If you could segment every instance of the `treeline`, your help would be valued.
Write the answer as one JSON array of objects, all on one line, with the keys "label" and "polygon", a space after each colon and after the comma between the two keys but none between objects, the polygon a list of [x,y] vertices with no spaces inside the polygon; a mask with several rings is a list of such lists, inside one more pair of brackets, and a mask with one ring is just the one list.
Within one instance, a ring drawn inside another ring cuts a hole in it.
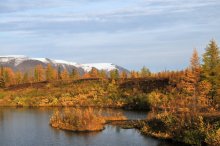
[{"label": "treeline", "polygon": [[180,76],[185,72],[183,71],[163,71],[156,73],[152,73],[149,69],[144,66],[140,71],[135,71],[133,70],[129,72],[125,71],[120,72],[116,69],[109,72],[108,72],[104,70],[97,70],[96,68],[92,68],[91,71],[80,74],[77,69],[73,69],[70,73],[67,69],[62,70],[60,66],[58,69],[53,68],[49,63],[45,68],[41,65],[37,65],[34,69],[27,72],[23,73],[20,71],[15,71],[11,68],[9,67],[5,67],[1,66],[0,69],[0,88],[2,88],[7,87],[11,85],[15,85],[27,83],[32,83],[46,81],[54,81],[61,80],[65,81],[83,79],[95,78],[106,79],[118,80],[135,79],[146,78],[144,79],[151,78],[158,79],[162,78],[166,78],[171,79],[176,78]]},{"label": "treeline", "polygon": [[129,72],[125,71],[120,72],[116,69],[109,72],[108,72],[104,70],[97,70],[97,69],[93,67],[90,72],[85,72],[84,74],[80,74],[77,69],[73,69],[70,73],[67,69],[61,69],[61,67],[58,67],[58,69],[53,68],[50,63],[46,65],[48,66],[44,67],[41,65],[36,65],[34,69],[29,71],[25,73],[23,73],[20,71],[13,71],[13,69],[9,67],[5,67],[1,66],[0,69],[0,87],[4,87],[12,85],[27,83],[42,82],[42,81],[67,80],[73,80],[89,78],[95,78],[108,79],[108,78],[116,80],[120,79],[133,78],[143,78],[151,76],[152,74],[148,68],[144,67],[139,72],[137,71],[133,71]]}]

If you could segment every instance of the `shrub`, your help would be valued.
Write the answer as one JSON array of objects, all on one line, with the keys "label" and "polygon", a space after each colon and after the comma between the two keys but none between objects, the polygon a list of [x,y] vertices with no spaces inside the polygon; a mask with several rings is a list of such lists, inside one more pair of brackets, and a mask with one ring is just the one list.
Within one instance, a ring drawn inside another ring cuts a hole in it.
[{"label": "shrub", "polygon": [[220,128],[216,129],[218,130],[210,130],[207,135],[205,141],[206,143],[212,146],[219,146],[220,144]]},{"label": "shrub", "polygon": [[66,130],[79,131],[94,131],[101,130],[105,127],[103,125],[105,121],[103,120],[99,114],[95,113],[93,109],[91,108],[86,109],[82,110],[77,108],[73,108],[72,110],[68,109],[64,109],[64,111],[55,111],[53,115],[50,120],[50,124],[54,127],[59,128]]}]

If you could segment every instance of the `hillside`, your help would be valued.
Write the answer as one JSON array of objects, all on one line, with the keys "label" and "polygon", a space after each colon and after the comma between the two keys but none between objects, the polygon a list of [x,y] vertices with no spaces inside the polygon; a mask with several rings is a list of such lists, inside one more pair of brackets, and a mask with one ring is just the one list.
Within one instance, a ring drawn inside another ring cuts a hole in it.
[{"label": "hillside", "polygon": [[30,107],[51,106],[62,106],[66,107],[73,106],[89,106],[106,107],[110,107],[140,109],[149,109],[147,99],[147,95],[154,90],[165,90],[169,84],[167,79],[148,78],[144,79],[130,79],[114,81],[113,82],[109,79],[104,79],[106,80],[96,78],[98,79],[84,79],[64,81],[48,81],[33,83],[28,83],[10,86],[6,88],[1,90],[0,99],[0,106],[26,106]]}]

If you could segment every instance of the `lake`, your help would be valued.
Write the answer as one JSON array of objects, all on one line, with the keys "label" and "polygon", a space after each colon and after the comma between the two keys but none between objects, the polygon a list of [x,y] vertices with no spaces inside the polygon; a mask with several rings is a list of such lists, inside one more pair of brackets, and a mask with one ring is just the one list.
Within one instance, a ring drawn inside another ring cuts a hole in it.
[{"label": "lake", "polygon": [[[49,119],[55,109],[56,108],[0,108],[0,145],[3,146],[70,146],[68,145],[75,146],[175,146],[177,144],[164,141],[141,135],[137,130],[133,129],[123,129],[114,126],[106,125],[104,130],[100,132],[84,133],[79,133],[60,130],[52,128],[49,124]],[[103,111],[110,112],[120,112],[124,114],[128,119],[142,119],[146,118],[147,114],[146,112],[128,111],[120,110],[106,109]]]}]

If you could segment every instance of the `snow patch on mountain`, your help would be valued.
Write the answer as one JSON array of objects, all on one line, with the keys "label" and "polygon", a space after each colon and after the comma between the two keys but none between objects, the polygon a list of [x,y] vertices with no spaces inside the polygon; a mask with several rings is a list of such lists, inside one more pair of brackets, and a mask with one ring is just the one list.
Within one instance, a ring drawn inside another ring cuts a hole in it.
[{"label": "snow patch on mountain", "polygon": [[93,67],[99,70],[102,70],[109,71],[117,69],[115,65],[111,63],[93,63],[89,64],[82,64],[78,66],[82,68],[87,72],[91,71]]},{"label": "snow patch on mountain", "polygon": [[0,62],[5,63],[9,62],[10,61],[14,59],[12,58],[8,58],[0,56]]},{"label": "snow patch on mountain", "polygon": [[74,62],[70,62],[62,60],[53,60],[52,62],[56,64],[63,64],[70,65],[74,66],[78,64]]},{"label": "snow patch on mountain", "polygon": [[23,57],[25,58],[20,57],[22,58],[16,58],[15,61],[15,66],[16,66],[29,59],[27,58],[29,57]]},{"label": "snow patch on mountain", "polygon": [[28,57],[23,55],[9,55],[7,56],[0,56],[0,62],[7,63],[11,61],[14,61],[15,66],[19,65],[21,63],[26,60],[28,60]]},{"label": "snow patch on mountain", "polygon": [[46,58],[31,58],[31,60],[35,60],[45,63],[49,63],[48,59]]},{"label": "snow patch on mountain", "polygon": [[119,70],[124,69],[122,68],[117,68],[119,67],[111,63],[93,63],[83,64],[79,64],[75,62],[70,62],[63,60],[54,60],[46,58],[30,58],[26,56],[20,55],[9,55],[7,56],[0,56],[0,63],[7,64],[12,64],[16,67],[17,67],[25,61],[38,61],[44,64],[51,64],[56,67],[61,66],[64,68],[74,67],[83,69],[86,73],[87,72],[91,71],[93,67],[99,70],[104,70],[108,72],[112,70],[118,69]]}]

